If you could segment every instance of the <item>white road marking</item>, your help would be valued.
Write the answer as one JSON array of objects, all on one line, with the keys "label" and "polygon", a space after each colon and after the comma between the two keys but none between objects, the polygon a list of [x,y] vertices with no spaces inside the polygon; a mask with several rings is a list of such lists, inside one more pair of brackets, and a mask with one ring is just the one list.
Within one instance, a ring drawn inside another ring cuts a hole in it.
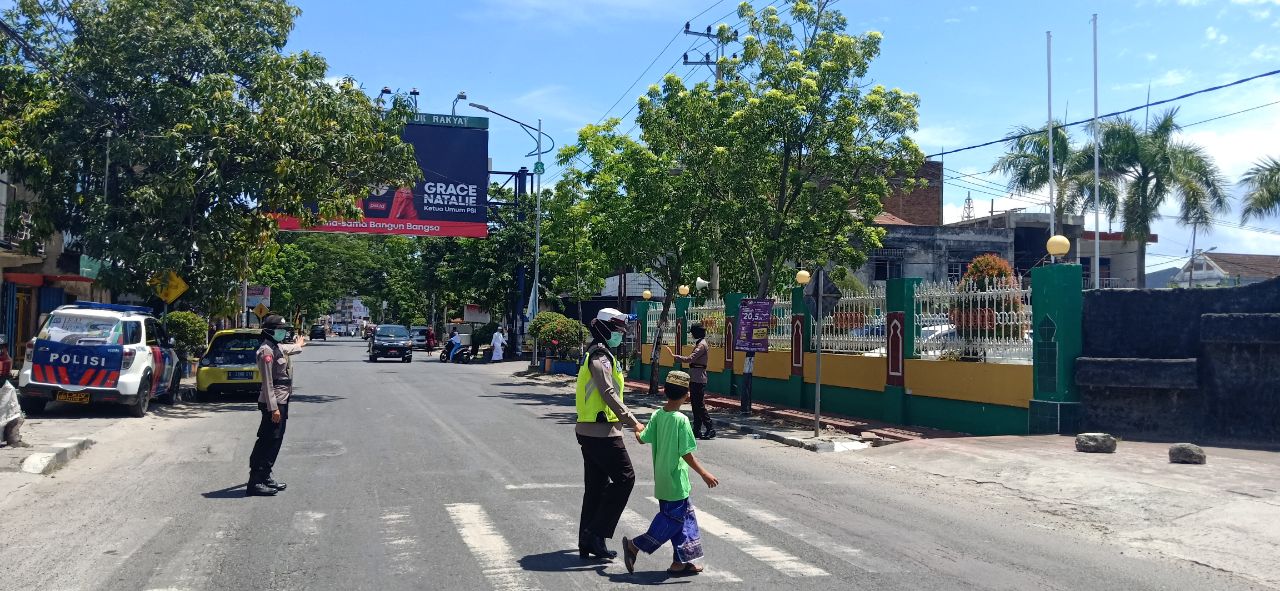
[{"label": "white road marking", "polygon": [[412,522],[411,515],[411,508],[407,506],[385,508],[380,516],[382,537],[384,543],[395,572],[399,574],[405,574],[415,572],[418,564],[422,561],[418,539],[412,533],[408,525]]},{"label": "white road marking", "polygon": [[509,484],[505,486],[506,490],[532,490],[555,489],[582,488],[583,484],[553,483],[526,483],[524,484]]},{"label": "white road marking", "polygon": [[[635,511],[628,509],[622,515],[619,525],[621,530],[626,530],[618,534],[619,541],[624,533],[628,538],[633,538],[646,532],[652,521],[644,517]],[[706,570],[697,576],[698,579],[729,583],[741,583],[742,579],[736,575],[715,565],[715,557],[709,557],[702,564]],[[661,557],[660,568],[664,569],[669,568],[671,564],[668,560],[670,553],[664,548],[653,555]],[[621,558],[621,548],[618,547],[619,555],[617,563],[625,568]],[[646,555],[642,552],[639,560],[643,560]],[[699,520],[701,514],[699,510]]]},{"label": "white road marking", "polygon": [[293,526],[294,530],[308,536],[314,536],[319,534],[320,530],[320,522],[327,514],[310,511],[299,511],[294,513],[293,522]]},{"label": "white road marking", "polygon": [[537,590],[537,586],[527,573],[522,570],[510,545],[498,531],[483,508],[479,504],[467,503],[446,504],[447,510],[460,536],[482,568],[482,572],[497,591]]},{"label": "white road marking", "polygon": [[739,499],[716,496],[715,501],[735,509],[758,521],[774,527],[783,533],[796,538],[818,549],[841,557],[854,566],[871,573],[901,572],[904,570],[890,561],[868,556],[863,550],[841,543],[838,539],[810,528],[789,518],[783,517]]},{"label": "white road marking", "polygon": [[[753,535],[695,506],[699,526],[702,531],[723,539],[733,544],[739,549],[784,574],[793,577],[805,577],[828,576],[828,572],[816,566],[808,564],[787,552],[764,544]],[[657,500],[650,497],[651,501],[657,505]]]}]

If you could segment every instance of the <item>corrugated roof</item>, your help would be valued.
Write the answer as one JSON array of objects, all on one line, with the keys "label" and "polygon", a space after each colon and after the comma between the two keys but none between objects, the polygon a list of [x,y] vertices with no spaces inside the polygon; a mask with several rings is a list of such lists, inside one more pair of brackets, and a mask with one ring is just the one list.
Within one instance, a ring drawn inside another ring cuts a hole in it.
[{"label": "corrugated roof", "polygon": [[915,225],[888,212],[884,212],[877,215],[874,219],[874,223],[878,225]]},{"label": "corrugated roof", "polygon": [[1203,255],[1214,263],[1230,276],[1266,278],[1280,277],[1280,256],[1274,255],[1240,254],[1211,252]]}]

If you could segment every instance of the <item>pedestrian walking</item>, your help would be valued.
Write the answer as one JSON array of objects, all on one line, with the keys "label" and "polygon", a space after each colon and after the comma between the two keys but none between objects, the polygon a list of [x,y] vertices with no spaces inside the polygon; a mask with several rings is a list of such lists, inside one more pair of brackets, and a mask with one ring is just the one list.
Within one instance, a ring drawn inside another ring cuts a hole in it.
[{"label": "pedestrian walking", "polygon": [[580,519],[579,551],[581,558],[613,559],[617,553],[608,549],[605,540],[613,537],[619,520],[626,506],[635,481],[635,474],[623,437],[622,424],[632,427],[638,435],[646,428],[624,404],[624,375],[613,351],[621,343],[629,316],[613,308],[604,308],[588,326],[593,339],[578,373],[575,398],[577,421],[575,432],[582,453],[584,468],[584,490]]},{"label": "pedestrian walking", "polygon": [[637,437],[640,443],[652,445],[655,497],[659,502],[659,510],[647,532],[633,539],[623,537],[624,562],[629,573],[633,571],[640,550],[651,555],[669,541],[673,548],[673,561],[667,572],[673,575],[693,575],[703,572],[703,567],[695,563],[704,557],[696,514],[690,498],[691,488],[688,475],[689,467],[699,474],[708,488],[715,488],[720,482],[700,464],[693,454],[697,446],[689,420],[679,410],[690,397],[690,374],[680,371],[671,371],[666,377],[664,390],[667,400],[664,406],[652,415],[647,426]]},{"label": "pedestrian walking", "polygon": [[716,434],[713,424],[705,403],[706,388],[708,381],[707,371],[709,355],[709,348],[706,342],[706,328],[700,323],[694,323],[688,330],[695,340],[693,351],[687,356],[680,356],[671,351],[670,346],[666,347],[669,354],[677,361],[688,364],[690,380],[689,386],[693,416],[692,430],[696,438],[709,440],[715,438]]},{"label": "pedestrian walking", "polygon": [[495,331],[491,340],[492,356],[492,361],[499,362],[503,360],[504,354],[504,350],[506,343],[505,328],[500,328]]},{"label": "pedestrian walking", "polygon": [[286,357],[300,352],[299,347],[282,344],[289,334],[288,326],[281,315],[271,314],[262,320],[262,341],[256,353],[257,365],[262,381],[257,405],[261,415],[255,444],[250,457],[250,476],[245,496],[274,496],[288,486],[273,479],[273,470],[286,429],[292,385],[291,365]]}]

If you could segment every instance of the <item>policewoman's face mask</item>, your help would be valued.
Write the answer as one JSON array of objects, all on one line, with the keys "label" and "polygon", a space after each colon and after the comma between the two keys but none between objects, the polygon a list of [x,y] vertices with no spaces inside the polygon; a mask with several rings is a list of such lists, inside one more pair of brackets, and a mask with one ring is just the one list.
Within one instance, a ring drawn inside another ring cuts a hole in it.
[{"label": "policewoman's face mask", "polygon": [[621,344],[624,337],[623,333],[614,331],[616,332],[611,332],[610,338],[606,341],[608,346],[612,348],[616,348]]},{"label": "policewoman's face mask", "polygon": [[288,331],[284,329],[275,329],[273,332],[273,339],[277,342],[282,342],[286,339],[288,335]]}]

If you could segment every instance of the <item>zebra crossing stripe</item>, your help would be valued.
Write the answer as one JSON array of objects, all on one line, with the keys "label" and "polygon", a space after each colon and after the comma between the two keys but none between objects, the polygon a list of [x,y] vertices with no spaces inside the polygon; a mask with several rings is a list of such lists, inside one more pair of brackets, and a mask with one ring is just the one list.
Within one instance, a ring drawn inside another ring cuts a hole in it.
[{"label": "zebra crossing stripe", "polygon": [[[708,557],[704,566],[705,570],[697,577],[701,580],[705,580],[729,583],[741,583],[742,579],[733,573],[715,565],[716,557]],[[635,511],[629,509],[624,512],[620,521],[620,527],[626,530],[626,536],[633,538],[647,531],[650,521]],[[666,558],[668,554],[660,552],[654,554],[664,556],[660,568],[664,569],[670,567],[670,561]],[[699,520],[701,515],[699,511]]]},{"label": "zebra crossing stripe", "polygon": [[[744,552],[774,569],[790,577],[806,577],[829,576],[828,572],[816,566],[805,563],[795,556],[783,550],[766,545],[750,533],[722,520],[699,507],[695,509],[698,523],[702,531],[728,541]],[[650,498],[656,505],[658,500]]]},{"label": "zebra crossing stripe", "polygon": [[472,503],[446,504],[446,508],[460,536],[482,568],[482,572],[496,591],[534,591],[539,589],[528,575],[519,565],[517,557],[509,544],[496,528],[487,513],[480,505]]},{"label": "zebra crossing stripe", "polygon": [[791,518],[783,517],[739,499],[724,497],[714,497],[715,501],[745,514],[758,522],[766,524],[825,552],[839,556],[849,563],[869,573],[892,573],[903,572],[902,567],[892,562],[869,555],[861,549],[850,546],[833,537],[808,527]]}]

